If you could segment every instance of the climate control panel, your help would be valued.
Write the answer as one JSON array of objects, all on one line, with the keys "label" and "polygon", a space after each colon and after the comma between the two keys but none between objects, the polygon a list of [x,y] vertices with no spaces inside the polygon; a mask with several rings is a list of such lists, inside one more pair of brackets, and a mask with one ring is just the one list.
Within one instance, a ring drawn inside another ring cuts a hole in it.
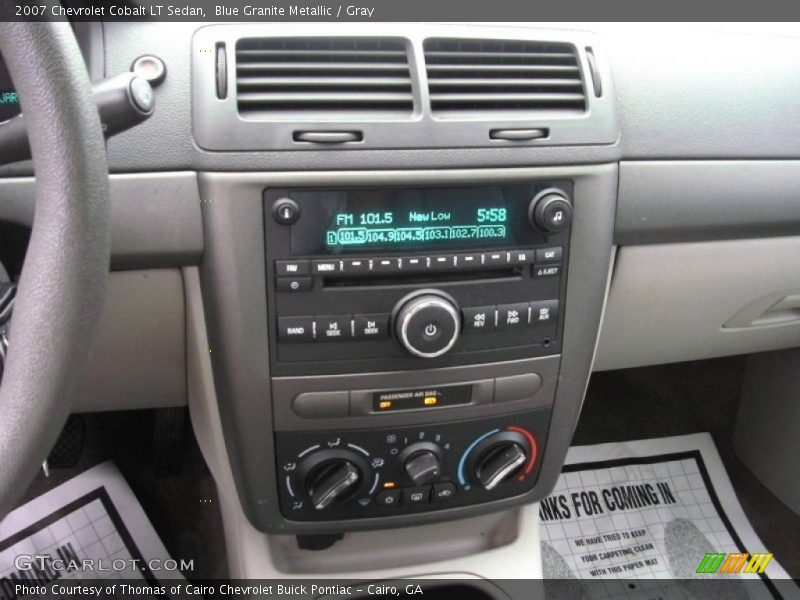
[{"label": "climate control panel", "polygon": [[378,428],[335,432],[276,432],[277,466],[282,514],[290,521],[326,521],[380,517],[478,504],[522,494],[535,485],[550,416],[549,408],[517,414],[472,420],[415,426]]}]

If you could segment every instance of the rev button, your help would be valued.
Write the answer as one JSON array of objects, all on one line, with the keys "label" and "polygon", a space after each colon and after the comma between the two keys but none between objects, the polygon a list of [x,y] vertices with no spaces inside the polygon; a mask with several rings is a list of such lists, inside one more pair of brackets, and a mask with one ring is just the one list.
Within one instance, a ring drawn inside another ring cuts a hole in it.
[{"label": "rev button", "polygon": [[462,309],[464,324],[464,333],[475,333],[493,331],[495,330],[495,306],[488,306],[486,307],[472,307]]}]

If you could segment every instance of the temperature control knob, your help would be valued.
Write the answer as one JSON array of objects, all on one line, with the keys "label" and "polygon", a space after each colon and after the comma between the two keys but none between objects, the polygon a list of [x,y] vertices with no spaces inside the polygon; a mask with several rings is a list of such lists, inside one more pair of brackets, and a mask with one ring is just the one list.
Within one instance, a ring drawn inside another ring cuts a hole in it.
[{"label": "temperature control knob", "polygon": [[557,188],[549,188],[537,194],[530,203],[529,212],[529,218],[531,225],[549,233],[557,233],[567,228],[571,222],[572,214],[572,207],[565,193]]},{"label": "temperature control knob", "polygon": [[359,458],[348,451],[330,451],[324,450],[311,455],[308,460],[301,464],[302,481],[307,495],[315,509],[323,510],[334,504],[349,499],[364,485],[364,464]]},{"label": "temperature control knob", "polygon": [[401,302],[396,310],[395,331],[397,338],[406,351],[416,356],[424,358],[432,358],[440,356],[452,348],[458,338],[460,330],[460,316],[455,301],[438,292],[433,291],[420,293]]},{"label": "temperature control knob", "polygon": [[509,480],[520,473],[528,461],[530,449],[525,437],[515,432],[504,432],[493,435],[486,440],[477,448],[473,465],[474,477],[487,491],[491,491],[504,482]]},{"label": "temperature control knob", "polygon": [[399,458],[404,472],[414,484],[416,486],[430,484],[440,479],[441,475],[441,452],[435,444],[424,442],[409,445],[401,454]]}]

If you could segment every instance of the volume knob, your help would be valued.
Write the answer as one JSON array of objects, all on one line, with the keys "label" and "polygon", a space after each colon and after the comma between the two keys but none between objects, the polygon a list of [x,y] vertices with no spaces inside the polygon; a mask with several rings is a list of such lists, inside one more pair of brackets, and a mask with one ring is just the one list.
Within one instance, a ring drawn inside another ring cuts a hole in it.
[{"label": "volume knob", "polygon": [[427,358],[438,357],[451,349],[457,340],[460,330],[460,315],[454,301],[436,293],[421,293],[401,303],[396,313],[395,330],[397,338],[406,351],[418,357]]}]

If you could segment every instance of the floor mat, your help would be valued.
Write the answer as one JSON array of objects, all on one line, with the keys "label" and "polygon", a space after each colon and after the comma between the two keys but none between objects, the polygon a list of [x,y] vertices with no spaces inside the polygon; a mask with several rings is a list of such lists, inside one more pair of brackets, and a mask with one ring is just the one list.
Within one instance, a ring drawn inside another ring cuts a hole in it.
[{"label": "floor mat", "polygon": [[[710,598],[710,582],[721,579],[748,582],[738,588],[721,590],[720,598],[796,598],[800,590],[756,535],[735,495],[711,436],[705,433],[666,438],[575,447],[569,450],[565,468],[552,494],[539,504],[545,576],[557,582],[575,598]],[[580,581],[591,582],[579,591]]]},{"label": "floor mat", "polygon": [[103,462],[14,510],[0,524],[0,596],[10,598],[20,595],[15,587],[17,583],[45,584],[52,581],[77,579],[138,581],[155,586],[162,580],[183,580],[178,563],[170,558],[166,549],[127,483],[113,463]]}]

